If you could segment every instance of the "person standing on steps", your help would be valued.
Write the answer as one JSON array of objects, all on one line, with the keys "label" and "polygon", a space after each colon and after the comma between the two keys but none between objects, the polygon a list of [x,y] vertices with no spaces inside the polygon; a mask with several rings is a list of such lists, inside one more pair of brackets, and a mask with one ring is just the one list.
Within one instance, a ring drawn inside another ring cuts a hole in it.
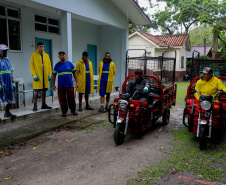
[{"label": "person standing on steps", "polygon": [[114,62],[112,62],[111,55],[108,51],[107,53],[106,51],[105,56],[102,62],[100,62],[98,69],[99,76],[98,85],[98,91],[100,96],[100,100],[101,106],[99,110],[99,112],[104,112],[104,108],[105,94],[106,96],[106,103],[105,110],[108,111],[109,109],[110,93],[113,92],[113,86],[114,76],[116,72],[116,68]]},{"label": "person standing on steps", "polygon": [[38,94],[41,90],[42,92],[42,104],[41,109],[52,109],[52,107],[48,106],[46,103],[46,92],[49,87],[49,82],[52,78],[51,62],[49,56],[44,50],[44,43],[42,42],[38,42],[36,52],[33,53],[31,57],[30,65],[32,77],[33,79],[34,99],[34,104],[33,111],[37,111],[37,102]]},{"label": "person standing on steps", "polygon": [[93,92],[94,92],[93,73],[93,67],[92,62],[88,60],[89,55],[88,52],[84,51],[82,54],[82,57],[76,65],[78,80],[79,87],[76,88],[76,91],[79,92],[79,107],[78,111],[82,112],[83,111],[82,106],[82,99],[84,93],[85,95],[85,99],[86,105],[85,110],[94,110],[89,104],[89,94]]},{"label": "person standing on steps", "polygon": [[62,113],[62,117],[66,117],[67,116],[68,106],[71,111],[71,112],[74,116],[78,116],[76,109],[75,97],[74,88],[72,77],[72,74],[76,82],[76,85],[74,86],[78,87],[78,81],[76,72],[76,68],[74,66],[70,61],[66,61],[66,55],[64,51],[61,51],[57,54],[59,54],[59,58],[60,60],[55,66],[53,72],[52,80],[53,88],[54,92],[57,89],[55,83],[57,73],[58,75],[58,94],[59,102],[61,107]]},{"label": "person standing on steps", "polygon": [[[14,80],[15,79],[14,74],[14,68],[9,59],[7,56],[7,52],[8,48],[6,45],[2,44],[0,44],[0,103],[5,109],[4,117],[7,118],[15,119],[17,116],[12,114],[9,110],[9,105],[14,103],[14,101],[13,90],[15,89]],[[1,122],[1,117],[0,120]]]}]

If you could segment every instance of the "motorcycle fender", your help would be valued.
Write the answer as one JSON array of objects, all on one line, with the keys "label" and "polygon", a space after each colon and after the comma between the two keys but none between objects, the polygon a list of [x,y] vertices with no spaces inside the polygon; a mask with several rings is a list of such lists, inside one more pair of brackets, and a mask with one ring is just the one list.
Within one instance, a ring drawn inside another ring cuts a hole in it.
[{"label": "motorcycle fender", "polygon": [[125,120],[123,118],[119,118],[118,120],[117,118],[116,125],[119,124],[123,123]]}]

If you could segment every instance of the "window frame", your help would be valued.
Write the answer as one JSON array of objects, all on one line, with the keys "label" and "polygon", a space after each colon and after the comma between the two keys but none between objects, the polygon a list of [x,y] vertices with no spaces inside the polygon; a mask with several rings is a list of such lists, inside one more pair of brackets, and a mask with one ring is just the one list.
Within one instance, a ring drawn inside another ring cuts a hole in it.
[{"label": "window frame", "polygon": [[[7,39],[7,43],[5,43],[9,48],[9,50],[7,51],[14,52],[21,52],[19,53],[23,52],[22,47],[22,32],[21,17],[21,10],[20,8],[16,8],[6,5],[0,3],[0,7],[1,6],[5,7],[5,15],[0,15],[0,19],[1,18],[6,20],[6,29]],[[19,33],[20,39],[20,50],[14,50],[10,49],[10,47],[9,42],[10,44],[9,37],[9,24],[8,20],[18,21],[20,26],[20,35]],[[8,11],[7,11],[8,9],[17,10],[18,12],[18,18],[14,17],[8,16]]]},{"label": "window frame", "polygon": [[[185,60],[184,56],[181,56],[181,62],[180,66],[181,64],[181,69],[184,69],[185,67],[185,62],[184,58]],[[183,66],[182,64],[183,61]]]},{"label": "window frame", "polygon": [[[49,16],[44,15],[36,13],[34,15],[34,29],[37,22],[37,24],[46,25],[47,27],[47,31],[43,31],[37,30],[35,28],[35,32],[39,32],[46,33],[50,34],[61,35],[61,29],[60,31],[61,26],[60,23],[60,19],[51,17]],[[39,16],[47,18],[46,19],[46,23],[35,21],[35,16]],[[49,26],[54,27],[59,29],[59,33],[57,33],[49,32]],[[58,26],[51,24],[49,24],[49,19],[57,20],[58,22]]]}]

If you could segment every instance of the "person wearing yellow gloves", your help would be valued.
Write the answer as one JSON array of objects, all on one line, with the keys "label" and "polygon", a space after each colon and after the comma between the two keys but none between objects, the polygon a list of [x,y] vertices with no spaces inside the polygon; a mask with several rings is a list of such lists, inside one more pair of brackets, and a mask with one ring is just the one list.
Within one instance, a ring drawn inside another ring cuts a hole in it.
[{"label": "person wearing yellow gloves", "polygon": [[116,68],[114,62],[112,62],[111,55],[109,52],[106,52],[103,61],[100,62],[98,69],[99,76],[98,85],[98,91],[100,96],[100,100],[101,106],[99,110],[99,112],[104,112],[104,108],[105,94],[106,96],[106,103],[105,110],[108,111],[109,109],[110,93],[113,92],[113,86],[114,76],[116,72]]},{"label": "person wearing yellow gloves", "polygon": [[82,57],[76,65],[77,75],[79,87],[76,88],[76,91],[79,92],[79,107],[78,111],[81,112],[82,112],[82,97],[84,93],[85,95],[86,106],[85,109],[88,110],[94,110],[89,104],[89,94],[93,92],[94,92],[93,73],[93,67],[92,62],[88,60],[89,55],[88,52],[84,51],[82,55]]},{"label": "person wearing yellow gloves", "polygon": [[[213,71],[211,68],[207,67],[205,67],[203,71],[203,75],[201,76],[200,80],[198,80],[196,84],[195,89],[196,90],[199,92],[200,96],[203,95],[210,95],[214,97],[216,93],[220,90],[222,90],[226,92],[226,88],[223,84],[221,80],[214,76]],[[197,92],[194,95],[198,101],[199,98],[198,94]],[[217,98],[216,101],[219,101]]]},{"label": "person wearing yellow gloves", "polygon": [[37,102],[38,94],[41,90],[42,92],[42,104],[41,109],[52,109],[52,107],[48,106],[45,101],[46,101],[46,92],[49,87],[49,82],[52,78],[51,62],[49,56],[44,50],[44,43],[42,42],[38,42],[36,52],[33,53],[31,57],[30,64],[31,72],[33,80],[34,98],[34,104],[33,111],[37,111]]}]

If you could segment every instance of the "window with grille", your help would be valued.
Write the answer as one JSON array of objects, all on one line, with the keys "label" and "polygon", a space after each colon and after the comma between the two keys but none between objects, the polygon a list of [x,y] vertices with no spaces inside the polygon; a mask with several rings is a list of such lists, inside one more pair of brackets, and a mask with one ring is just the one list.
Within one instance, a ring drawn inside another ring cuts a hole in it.
[{"label": "window with grille", "polygon": [[21,22],[20,9],[7,6],[0,4],[0,44],[4,44],[8,46],[10,50],[15,51],[21,51]]},{"label": "window with grille", "polygon": [[59,20],[40,15],[35,15],[35,30],[38,31],[46,32],[51,33],[60,34],[60,29]]},{"label": "window with grille", "polygon": [[184,56],[181,56],[181,69],[185,68],[184,67]]}]

